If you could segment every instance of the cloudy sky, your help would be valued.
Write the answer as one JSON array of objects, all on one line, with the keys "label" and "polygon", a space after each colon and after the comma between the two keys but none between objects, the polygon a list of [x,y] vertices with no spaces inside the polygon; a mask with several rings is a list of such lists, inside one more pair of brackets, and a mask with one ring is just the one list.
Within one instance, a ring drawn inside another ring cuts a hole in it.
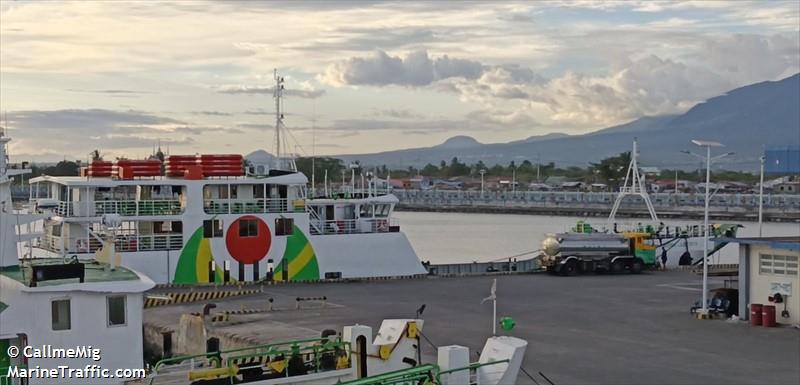
[{"label": "cloudy sky", "polygon": [[273,148],[273,68],[286,77],[286,124],[291,130],[290,150],[309,155],[372,152],[437,144],[453,135],[470,135],[483,142],[504,142],[552,132],[583,133],[649,115],[681,113],[704,99],[749,83],[780,79],[800,71],[800,1],[687,1],[631,1],[429,2],[409,3],[348,1],[286,2],[144,2],[98,1],[75,3],[1,0],[0,5],[0,109],[13,131],[12,156],[38,160],[85,157],[95,147],[109,155],[144,156],[158,140],[173,153],[242,152]]}]

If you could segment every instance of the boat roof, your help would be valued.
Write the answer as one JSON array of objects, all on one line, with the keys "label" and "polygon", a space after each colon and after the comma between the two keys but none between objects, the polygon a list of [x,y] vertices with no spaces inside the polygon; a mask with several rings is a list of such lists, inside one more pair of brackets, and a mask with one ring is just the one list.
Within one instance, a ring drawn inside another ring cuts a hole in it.
[{"label": "boat roof", "polygon": [[103,187],[153,185],[161,186],[168,185],[186,185],[199,183],[206,184],[251,184],[255,183],[259,184],[306,185],[309,179],[301,172],[271,177],[252,177],[254,176],[191,180],[180,178],[156,177],[152,179],[115,179],[103,177],[59,176],[53,176],[45,175],[30,179],[30,183],[50,182],[67,186],[80,186]]},{"label": "boat roof", "polygon": [[339,199],[329,198],[315,198],[307,201],[306,204],[309,205],[318,205],[342,203],[398,203],[399,199],[393,194],[386,194],[377,196],[361,198],[343,198]]},{"label": "boat roof", "polygon": [[794,236],[790,236],[788,237],[765,237],[735,238],[720,238],[722,241],[749,245],[763,245],[773,249],[777,249],[793,251],[800,251],[800,237]]},{"label": "boat roof", "polygon": [[[0,277],[5,277],[15,281],[24,286],[23,291],[37,292],[60,291],[116,292],[120,293],[131,292],[141,292],[151,289],[155,284],[151,279],[133,270],[118,265],[112,270],[108,264],[98,262],[94,260],[81,260],[84,265],[84,282],[80,283],[73,279],[38,281],[36,287],[30,287],[28,277],[31,273],[29,266],[23,267],[19,265],[0,267]],[[59,265],[65,262],[60,258],[38,258],[31,260],[25,260],[25,263],[29,263],[35,266],[52,265]]]}]

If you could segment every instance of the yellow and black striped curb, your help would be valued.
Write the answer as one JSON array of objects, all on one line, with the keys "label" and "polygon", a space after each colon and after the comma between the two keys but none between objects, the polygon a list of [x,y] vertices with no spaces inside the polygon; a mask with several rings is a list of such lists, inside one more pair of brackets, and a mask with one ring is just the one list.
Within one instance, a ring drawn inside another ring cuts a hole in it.
[{"label": "yellow and black striped curb", "polygon": [[235,282],[229,283],[198,283],[192,284],[168,283],[156,284],[152,290],[157,291],[160,289],[185,288],[218,288],[235,287],[241,289],[245,287],[296,284],[319,283],[342,283],[372,281],[399,280],[422,279],[428,277],[428,274],[417,274],[415,275],[387,276],[373,277],[347,278],[325,279],[293,280],[286,281],[280,280],[269,281],[265,280],[259,281]]},{"label": "yellow and black striped curb", "polygon": [[[239,315],[256,314],[269,312],[271,310],[265,309],[242,309],[238,310],[232,310],[216,313],[216,315],[224,315],[228,316],[233,315]],[[195,312],[191,315],[199,316],[203,313]]]},{"label": "yellow and black striped curb", "polygon": [[150,297],[145,299],[145,308],[149,308],[175,304],[197,302],[232,297],[256,294],[261,293],[261,289],[247,289],[245,290],[212,291],[173,293],[166,293],[162,296],[170,298],[160,298]]}]

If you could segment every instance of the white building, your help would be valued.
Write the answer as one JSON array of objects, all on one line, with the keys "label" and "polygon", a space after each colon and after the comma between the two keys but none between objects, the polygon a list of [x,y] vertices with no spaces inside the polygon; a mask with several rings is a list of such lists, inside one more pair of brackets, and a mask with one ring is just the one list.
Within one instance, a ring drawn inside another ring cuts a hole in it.
[{"label": "white building", "polygon": [[[776,307],[776,320],[778,324],[800,324],[800,275],[798,267],[800,262],[800,237],[777,237],[775,238],[739,238],[730,240],[738,243],[740,248],[739,277],[739,315],[744,319],[749,319],[751,304],[771,305]],[[774,299],[778,293],[782,296],[783,303],[770,302],[770,298]],[[788,317],[782,315],[784,308],[788,313]]]},{"label": "white building", "polygon": [[[8,375],[8,366],[20,369],[54,369],[64,365],[74,369],[83,369],[87,366],[96,365],[113,373],[118,369],[143,369],[143,337],[142,333],[143,292],[155,286],[149,278],[127,269],[118,267],[112,271],[107,264],[83,263],[83,282],[76,278],[36,281],[31,279],[32,273],[47,271],[49,267],[64,271],[62,261],[40,261],[26,262],[24,266],[7,266],[0,268],[0,383],[5,384],[3,377]],[[97,349],[98,356],[67,358],[13,357],[8,356],[8,348],[13,345],[22,351],[27,345],[36,349],[47,346],[57,349]],[[31,378],[28,384],[120,384],[126,379],[86,378],[62,378]],[[11,379],[10,384],[21,383]],[[43,275],[53,274],[51,269]]]}]

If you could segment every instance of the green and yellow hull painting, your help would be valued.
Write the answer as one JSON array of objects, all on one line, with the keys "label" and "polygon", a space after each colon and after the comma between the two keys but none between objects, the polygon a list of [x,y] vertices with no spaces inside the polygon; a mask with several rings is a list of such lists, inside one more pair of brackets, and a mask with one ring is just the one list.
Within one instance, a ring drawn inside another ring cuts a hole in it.
[{"label": "green and yellow hull painting", "polygon": [[[193,234],[184,246],[178,261],[173,281],[173,283],[182,284],[209,283],[209,270],[210,262],[214,261],[211,249],[210,240],[203,237],[203,228],[199,227]],[[222,268],[216,264],[214,279],[216,283],[223,283]]]},{"label": "green and yellow hull painting", "polygon": [[294,226],[293,233],[287,240],[285,251],[282,260],[278,263],[274,273],[275,280],[283,280],[283,260],[288,266],[288,280],[316,280],[320,278],[319,268],[316,256],[313,247],[307,238],[297,226]]}]

